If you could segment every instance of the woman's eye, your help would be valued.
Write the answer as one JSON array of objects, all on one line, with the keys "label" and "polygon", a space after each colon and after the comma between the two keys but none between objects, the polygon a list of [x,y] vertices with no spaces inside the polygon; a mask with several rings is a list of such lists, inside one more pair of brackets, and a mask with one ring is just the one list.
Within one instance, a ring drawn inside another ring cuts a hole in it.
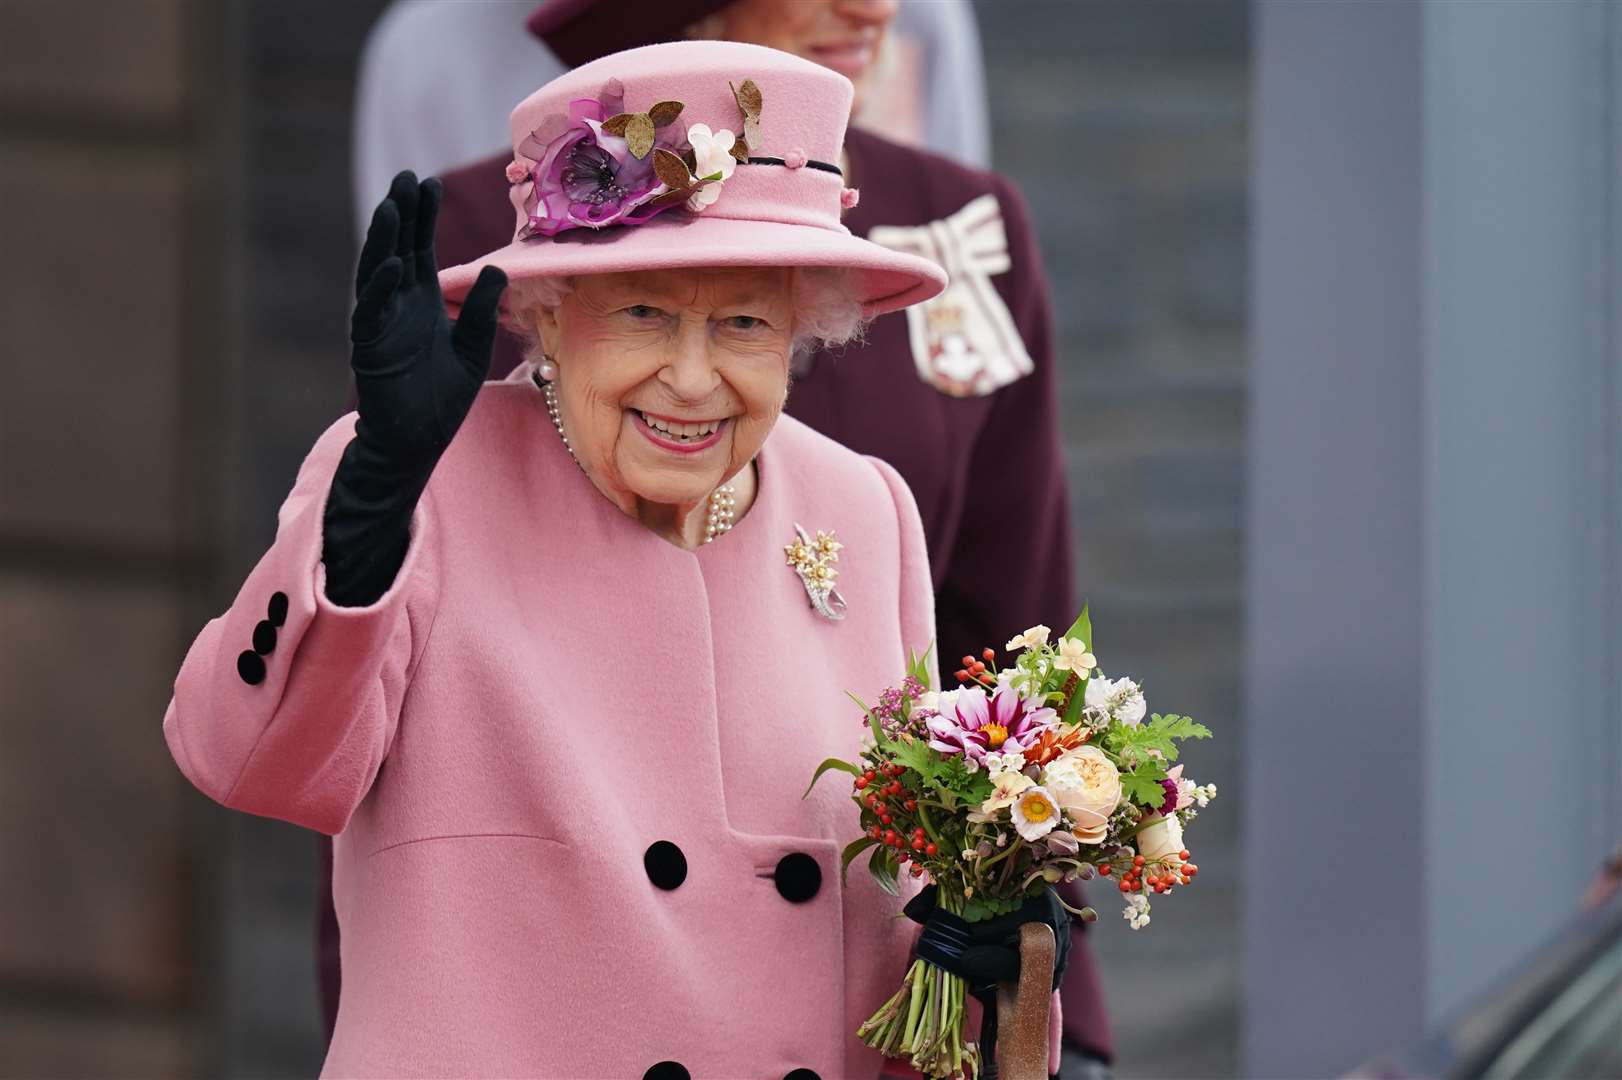
[{"label": "woman's eye", "polygon": [[624,310],[633,318],[639,320],[654,319],[661,317],[663,313],[660,309],[647,305],[633,305]]},{"label": "woman's eye", "polygon": [[745,315],[739,315],[727,318],[724,323],[731,329],[746,331],[753,330],[764,325],[764,321],[757,317]]}]

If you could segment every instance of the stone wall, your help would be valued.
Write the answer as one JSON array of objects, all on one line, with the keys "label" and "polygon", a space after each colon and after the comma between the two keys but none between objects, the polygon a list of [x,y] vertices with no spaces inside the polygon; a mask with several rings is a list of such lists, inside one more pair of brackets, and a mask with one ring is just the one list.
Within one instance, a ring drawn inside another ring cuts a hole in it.
[{"label": "stone wall", "polygon": [[986,59],[996,167],[1016,179],[1031,202],[1055,297],[1078,583],[1092,610],[1101,664],[1144,680],[1151,710],[1190,713],[1216,730],[1217,740],[1194,745],[1187,756],[1189,774],[1225,792],[1190,833],[1190,847],[1202,871],[1197,886],[1156,902],[1153,925],[1134,934],[1119,916],[1119,898],[1096,888],[1091,895],[1102,916],[1093,936],[1114,1016],[1121,1077],[1233,1075],[1237,1063],[1238,979],[1240,673],[1248,145],[1249,6],[1235,0],[1127,4],[1060,0],[984,0],[976,5]]}]

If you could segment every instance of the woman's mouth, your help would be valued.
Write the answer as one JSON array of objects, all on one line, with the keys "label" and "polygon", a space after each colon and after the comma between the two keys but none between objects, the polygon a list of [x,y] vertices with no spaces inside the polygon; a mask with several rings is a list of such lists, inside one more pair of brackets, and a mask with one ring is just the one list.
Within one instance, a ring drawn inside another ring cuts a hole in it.
[{"label": "woman's mouth", "polygon": [[683,421],[630,408],[630,413],[635,417],[637,429],[656,446],[681,453],[694,453],[719,443],[729,421],[727,418],[696,421]]},{"label": "woman's mouth", "polygon": [[864,74],[873,61],[874,49],[870,42],[844,42],[839,44],[817,45],[810,48],[811,58],[821,65],[832,69],[854,80]]}]

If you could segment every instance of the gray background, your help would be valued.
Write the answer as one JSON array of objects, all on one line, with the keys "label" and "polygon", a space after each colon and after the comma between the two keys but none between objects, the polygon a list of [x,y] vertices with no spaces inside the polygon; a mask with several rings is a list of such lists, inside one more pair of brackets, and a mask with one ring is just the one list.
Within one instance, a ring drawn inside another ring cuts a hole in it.
[{"label": "gray background", "polygon": [[[1622,632],[1618,152],[1622,18],[1612,3],[987,2],[980,10],[998,166],[1022,185],[1035,211],[1056,300],[1078,567],[1108,665],[1144,677],[1152,706],[1193,713],[1219,732],[1188,764],[1224,792],[1190,837],[1204,873],[1133,935],[1102,891],[1096,936],[1125,1076],[1332,1075],[1443,1017],[1565,921],[1584,877],[1622,833],[1622,742],[1614,659]],[[317,846],[308,833],[219,810],[184,786],[156,726],[185,646],[262,551],[300,457],[346,398],[345,336],[352,257],[347,150],[354,64],[380,0],[0,0],[0,322],[9,332],[0,423],[0,1073],[28,1076],[310,1075],[320,1063],[313,948]]]}]

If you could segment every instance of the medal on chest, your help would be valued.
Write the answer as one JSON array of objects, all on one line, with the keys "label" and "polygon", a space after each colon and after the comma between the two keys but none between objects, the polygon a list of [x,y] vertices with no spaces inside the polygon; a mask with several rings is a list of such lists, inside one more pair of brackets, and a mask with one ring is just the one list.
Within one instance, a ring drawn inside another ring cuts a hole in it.
[{"label": "medal on chest", "polygon": [[907,309],[909,343],[919,378],[943,393],[958,397],[985,396],[1029,374],[1035,368],[1006,304],[990,279],[1011,267],[1004,225],[996,196],[989,193],[976,198],[949,217],[918,227],[878,226],[869,231],[869,239],[893,250],[920,255],[941,265],[948,273],[949,285],[938,297]]}]

